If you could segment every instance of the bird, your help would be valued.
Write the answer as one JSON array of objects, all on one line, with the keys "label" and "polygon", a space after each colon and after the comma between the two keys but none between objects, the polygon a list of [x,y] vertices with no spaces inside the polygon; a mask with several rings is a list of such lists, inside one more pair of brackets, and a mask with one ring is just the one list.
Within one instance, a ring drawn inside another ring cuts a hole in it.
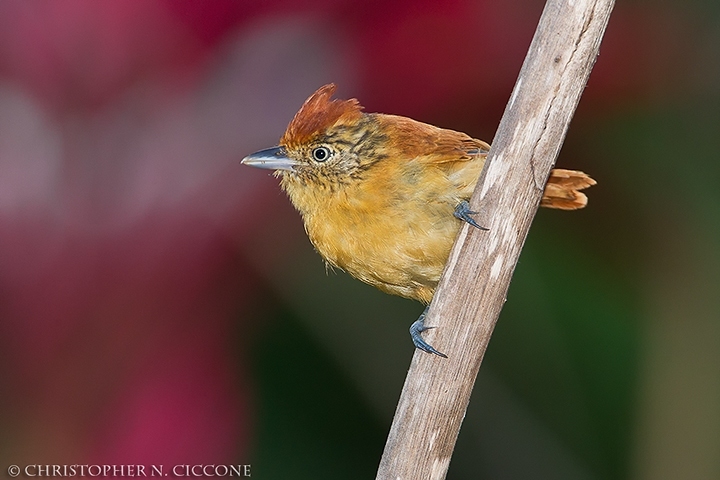
[{"label": "bird", "polygon": [[[341,269],[352,276],[385,292],[421,302],[427,307],[409,329],[414,346],[425,352],[446,357],[422,338],[421,333],[431,327],[425,326],[424,319],[456,236],[464,221],[485,231],[475,220],[468,203],[490,150],[489,144],[463,133],[438,127],[402,116],[365,112],[357,99],[332,99],[337,87],[333,83],[321,87],[306,100],[290,122],[277,146],[258,151],[242,159],[241,164],[272,170],[292,203],[301,215],[306,233],[314,247],[329,267]],[[588,197],[581,191],[597,182],[581,171],[556,169],[551,172],[540,206],[573,211],[586,206]]]}]

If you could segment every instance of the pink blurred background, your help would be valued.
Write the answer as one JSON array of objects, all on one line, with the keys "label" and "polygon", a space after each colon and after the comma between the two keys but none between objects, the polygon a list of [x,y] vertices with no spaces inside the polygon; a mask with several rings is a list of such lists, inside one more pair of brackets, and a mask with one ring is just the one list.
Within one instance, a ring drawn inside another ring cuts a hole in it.
[{"label": "pink blurred background", "polygon": [[[40,463],[197,464],[251,463],[258,478],[353,478],[359,472],[372,474],[412,350],[405,332],[420,306],[374,293],[340,275],[326,278],[296,215],[271,176],[238,165],[244,155],[275,144],[302,101],[323,83],[336,82],[340,97],[358,97],[367,110],[401,114],[491,140],[542,10],[543,1],[254,1],[216,0],[31,1],[7,0],[0,4],[0,465]],[[717,292],[720,203],[717,196],[717,112],[720,78],[718,8],[711,1],[620,2],[558,164],[591,172],[599,180],[587,213],[577,219],[539,216],[535,244],[531,235],[515,298],[556,306],[564,301],[533,285],[562,285],[579,270],[589,276],[573,297],[578,309],[546,308],[571,320],[552,326],[563,359],[555,370],[550,349],[527,361],[551,366],[543,373],[523,370],[516,354],[535,348],[503,332],[480,379],[480,411],[493,412],[499,437],[484,436],[488,418],[477,412],[478,428],[465,426],[449,478],[534,478],[718,478],[720,474],[720,371]],[[290,433],[278,411],[287,408],[289,418],[311,414],[288,401],[310,384],[311,405],[360,405],[330,415],[370,419],[372,433],[335,438],[316,419]],[[294,391],[281,373],[293,363],[304,377],[332,365],[328,378],[342,377],[345,393],[330,402],[336,383],[321,386],[305,379]],[[309,347],[292,351],[267,339],[293,329]],[[333,464],[321,450],[347,441],[348,467]],[[569,371],[566,397],[542,375],[561,376]],[[574,252],[551,268],[539,268],[557,252]],[[595,312],[587,332],[575,322],[586,311]],[[293,458],[318,465],[318,471],[302,471]],[[538,311],[536,304],[508,318],[524,318]],[[571,239],[566,245],[552,235],[559,231]],[[363,451],[352,439],[373,444]]]}]

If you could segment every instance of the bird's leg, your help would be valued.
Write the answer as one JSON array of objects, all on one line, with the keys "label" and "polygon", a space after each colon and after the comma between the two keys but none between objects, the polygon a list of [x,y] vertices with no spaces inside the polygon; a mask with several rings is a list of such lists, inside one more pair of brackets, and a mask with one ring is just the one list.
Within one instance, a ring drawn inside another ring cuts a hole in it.
[{"label": "bird's leg", "polygon": [[415,347],[428,353],[434,354],[447,359],[447,356],[437,350],[425,341],[421,336],[422,332],[436,327],[429,327],[424,325],[424,320],[430,306],[427,306],[423,312],[415,322],[411,326],[409,330],[413,342]]},{"label": "bird's leg", "polygon": [[459,203],[455,209],[454,214],[455,217],[481,230],[488,230],[488,228],[480,226],[471,215],[477,214],[478,212],[470,210],[469,204],[465,199]]}]

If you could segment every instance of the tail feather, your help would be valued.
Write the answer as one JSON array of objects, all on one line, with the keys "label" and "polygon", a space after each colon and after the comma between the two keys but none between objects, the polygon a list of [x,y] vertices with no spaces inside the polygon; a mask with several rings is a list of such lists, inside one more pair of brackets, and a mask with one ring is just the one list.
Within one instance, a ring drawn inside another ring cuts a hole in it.
[{"label": "tail feather", "polygon": [[540,205],[544,207],[566,210],[573,210],[584,208],[587,204],[587,196],[579,191],[596,184],[596,181],[583,172],[570,170],[559,169],[555,169],[551,171]]}]

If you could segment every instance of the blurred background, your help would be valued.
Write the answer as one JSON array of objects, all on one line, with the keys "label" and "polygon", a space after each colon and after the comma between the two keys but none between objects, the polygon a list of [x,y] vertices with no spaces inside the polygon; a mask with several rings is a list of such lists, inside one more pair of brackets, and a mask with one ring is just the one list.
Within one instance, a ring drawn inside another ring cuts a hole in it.
[{"label": "blurred background", "polygon": [[[214,0],[33,1],[7,0],[0,3],[0,464],[193,464],[252,464],[252,477],[264,479],[373,479],[413,349],[406,330],[423,306],[383,294],[339,272],[327,274],[276,179],[262,171],[240,166],[239,159],[258,149],[275,145],[295,111],[316,88],[331,81],[339,85],[339,98],[357,97],[368,111],[401,114],[491,141],[543,8],[544,1]],[[558,161],[560,167],[583,169],[598,180],[587,209],[571,214],[541,210],[534,222],[481,371],[450,468],[448,479],[718,479],[720,471],[720,4],[712,0],[633,0],[617,4],[596,65]]]}]

